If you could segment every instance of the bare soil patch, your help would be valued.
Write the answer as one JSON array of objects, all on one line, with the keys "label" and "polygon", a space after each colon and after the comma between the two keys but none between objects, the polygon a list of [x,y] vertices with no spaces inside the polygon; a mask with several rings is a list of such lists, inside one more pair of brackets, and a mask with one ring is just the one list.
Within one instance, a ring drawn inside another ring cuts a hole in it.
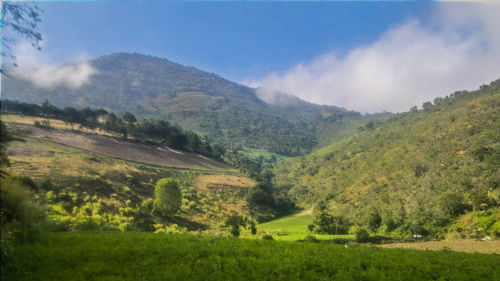
[{"label": "bare soil patch", "polygon": [[233,175],[219,174],[217,175],[202,175],[198,176],[195,182],[195,186],[200,189],[206,189],[207,187],[216,185],[219,186],[229,186],[239,188],[251,188],[256,183],[251,179],[244,177]]},{"label": "bare soil patch", "polygon": [[490,241],[462,240],[454,240],[450,241],[428,241],[424,242],[402,243],[385,244],[379,245],[379,247],[386,248],[403,248],[408,249],[431,250],[437,251],[444,250],[448,250],[462,252],[473,252],[493,254],[500,254],[500,241],[496,240]]},{"label": "bare soil patch", "polygon": [[[24,138],[33,138],[51,142],[68,146],[100,154],[104,154],[113,157],[142,163],[167,167],[194,169],[221,170],[226,170],[231,168],[223,163],[210,159],[198,154],[175,150],[168,148],[163,148],[156,146],[143,144],[129,140],[116,138],[103,135],[93,134],[77,131],[54,129],[44,129],[25,124],[8,122],[7,124],[10,130],[15,134]],[[37,154],[31,150],[30,155]]]}]

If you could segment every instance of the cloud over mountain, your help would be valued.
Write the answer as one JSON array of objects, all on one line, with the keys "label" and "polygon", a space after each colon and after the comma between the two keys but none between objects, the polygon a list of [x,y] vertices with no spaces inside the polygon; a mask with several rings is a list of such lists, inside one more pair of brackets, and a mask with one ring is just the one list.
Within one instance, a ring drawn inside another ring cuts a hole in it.
[{"label": "cloud over mountain", "polygon": [[84,60],[84,58],[78,59],[76,63],[60,65],[52,63],[50,59],[43,51],[39,51],[32,47],[29,42],[23,42],[14,47],[14,51],[17,67],[12,67],[9,72],[18,77],[28,81],[39,88],[51,89],[62,86],[74,89],[79,87],[88,82],[91,76],[96,73],[95,69],[89,62]]},{"label": "cloud over mountain", "polygon": [[473,89],[482,84],[500,78],[500,38],[498,31],[500,27],[500,18],[494,15],[500,14],[500,5],[476,4],[464,4],[462,5],[442,5],[437,8],[431,23],[423,23],[416,20],[411,20],[395,26],[386,31],[379,39],[367,46],[361,46],[350,51],[344,56],[340,56],[335,53],[324,54],[308,62],[303,62],[282,73],[274,72],[258,79],[246,81],[249,85],[262,87],[261,93],[283,92],[294,95],[309,102],[339,106],[364,112],[392,111],[396,112],[405,111],[413,106],[460,89]]}]

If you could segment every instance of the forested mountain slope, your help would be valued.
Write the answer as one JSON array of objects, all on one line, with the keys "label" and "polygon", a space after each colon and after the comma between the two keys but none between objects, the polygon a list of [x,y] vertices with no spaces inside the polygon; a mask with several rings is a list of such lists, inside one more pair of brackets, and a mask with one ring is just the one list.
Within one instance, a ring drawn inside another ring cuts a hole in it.
[{"label": "forested mountain slope", "polygon": [[171,62],[165,59],[136,54],[115,53],[89,61],[97,72],[91,76],[89,83],[75,89],[60,87],[52,89],[37,88],[24,80],[14,77],[4,77],[2,88],[3,98],[40,104],[46,100],[59,107],[73,106],[78,107],[104,108],[109,111],[116,112],[129,111],[140,116],[165,118],[178,124],[185,128],[208,136],[210,140],[232,148],[244,147],[262,149],[287,155],[297,155],[309,152],[320,143],[327,144],[332,139],[351,134],[354,129],[370,120],[385,118],[385,115],[363,116],[359,113],[336,107],[315,105],[284,94],[280,99],[286,105],[276,105],[266,104],[257,97],[254,89],[229,81],[214,74]]},{"label": "forested mountain slope", "polygon": [[500,234],[500,213],[498,209],[500,190],[500,79],[487,86],[483,86],[477,91],[471,92],[461,91],[444,98],[436,98],[433,103],[425,103],[422,110],[413,109],[406,113],[398,114],[378,125],[364,127],[364,131],[323,148],[307,156],[292,159],[277,169],[277,182],[289,189],[288,194],[304,205],[312,205],[346,219],[353,225],[364,226],[375,232],[391,232],[429,234],[458,233],[462,236],[480,237],[494,233]]}]

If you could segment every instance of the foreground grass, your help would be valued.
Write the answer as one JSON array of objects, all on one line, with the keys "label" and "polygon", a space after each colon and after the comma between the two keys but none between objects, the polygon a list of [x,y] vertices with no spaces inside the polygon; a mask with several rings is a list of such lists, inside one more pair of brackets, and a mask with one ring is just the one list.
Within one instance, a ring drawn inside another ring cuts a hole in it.
[{"label": "foreground grass", "polygon": [[170,234],[104,232],[86,233],[50,233],[38,243],[24,245],[17,249],[10,264],[16,265],[2,270],[2,280],[500,280],[500,255],[471,254],[443,251],[427,251],[373,248],[369,247],[349,247],[327,244],[270,241]]}]

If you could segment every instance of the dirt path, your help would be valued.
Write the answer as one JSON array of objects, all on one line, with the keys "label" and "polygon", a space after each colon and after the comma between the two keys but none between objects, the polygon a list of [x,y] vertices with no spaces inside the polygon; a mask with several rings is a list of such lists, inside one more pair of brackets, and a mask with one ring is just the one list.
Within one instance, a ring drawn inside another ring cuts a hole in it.
[{"label": "dirt path", "polygon": [[9,129],[15,134],[24,137],[34,138],[52,142],[100,154],[104,154],[113,157],[142,163],[169,167],[195,169],[220,170],[226,170],[231,168],[224,164],[195,153],[192,153],[154,146],[147,145],[127,140],[101,135],[84,133],[78,131],[74,131],[54,129],[43,129],[28,125],[23,124],[7,123]]}]

